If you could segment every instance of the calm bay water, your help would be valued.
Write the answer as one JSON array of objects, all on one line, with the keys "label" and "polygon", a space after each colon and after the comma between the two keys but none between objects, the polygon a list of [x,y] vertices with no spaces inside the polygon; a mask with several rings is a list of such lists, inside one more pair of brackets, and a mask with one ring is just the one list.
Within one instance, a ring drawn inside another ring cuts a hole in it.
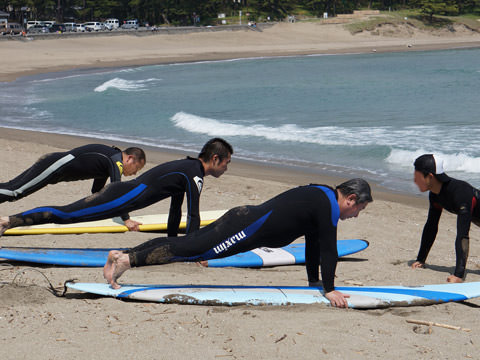
[{"label": "calm bay water", "polygon": [[413,160],[422,153],[432,152],[442,155],[446,161],[445,168],[450,175],[466,180],[480,188],[480,49],[380,54],[363,54],[268,58],[151,66],[103,71],[95,70],[41,75],[1,84],[0,99],[0,126],[49,132],[91,136],[96,138],[125,140],[166,148],[184,150],[199,150],[205,141],[214,136],[224,137],[234,146],[237,157],[255,160],[305,166],[315,170],[351,177],[360,175],[395,190],[418,193],[412,182]]}]

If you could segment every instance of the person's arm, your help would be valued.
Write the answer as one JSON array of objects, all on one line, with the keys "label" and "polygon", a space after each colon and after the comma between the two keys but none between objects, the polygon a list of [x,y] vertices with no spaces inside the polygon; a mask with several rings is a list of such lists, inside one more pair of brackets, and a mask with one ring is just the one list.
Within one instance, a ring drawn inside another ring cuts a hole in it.
[{"label": "person's arm", "polygon": [[192,186],[192,188],[187,193],[187,200],[188,204],[187,209],[187,223],[186,232],[187,234],[195,231],[200,228],[200,213],[199,206],[200,194],[196,186]]},{"label": "person's arm", "polygon": [[438,225],[442,211],[442,208],[430,203],[430,206],[426,223],[423,230],[420,247],[417,257],[416,262],[411,267],[419,267],[424,265],[427,258],[429,252],[435,240],[438,230]]},{"label": "person's arm", "polygon": [[[142,224],[141,222],[138,222],[129,218],[125,219],[124,220],[124,224],[128,229],[130,231],[140,231],[139,225],[143,225]],[[122,215],[122,220],[125,216],[129,216],[128,214],[126,215]]]},{"label": "person's arm", "polygon": [[337,242],[336,229],[331,226],[332,230],[325,231],[325,228],[319,229],[313,233],[305,235],[305,264],[307,271],[308,280],[309,284],[319,283],[319,265],[322,275],[323,289],[327,292],[333,291],[335,289],[334,285],[335,273],[338,255],[337,250]]},{"label": "person's arm", "polygon": [[[309,286],[314,287],[319,287],[323,285],[325,296],[330,302],[332,306],[344,308],[349,307],[346,299],[350,296],[334,290],[334,279],[338,255],[336,243],[336,230],[335,233],[330,235],[330,241],[325,241],[326,246],[320,246],[320,241],[309,241],[311,236],[306,236],[306,250],[305,254],[306,258],[306,264]],[[322,277],[322,281],[319,280],[319,265],[320,265]],[[321,262],[320,259],[320,253],[321,255]]]},{"label": "person's arm", "polygon": [[123,170],[122,157],[122,153],[118,152],[110,157],[108,155],[101,153],[96,153],[96,158],[95,160],[99,162],[99,166],[104,169],[103,172],[108,172],[108,176],[103,177],[94,179],[92,187],[92,193],[99,192],[105,185],[108,178],[110,178],[110,183],[121,181],[121,178]]},{"label": "person's arm", "polygon": [[106,177],[104,178],[98,178],[94,179],[94,180],[91,191],[93,195],[93,193],[96,193],[100,191],[100,190],[104,188],[104,187],[106,183],[107,179]]},{"label": "person's arm", "polygon": [[179,193],[181,194],[176,194],[172,195],[169,213],[168,222],[167,233],[169,237],[175,237],[178,235],[179,227],[181,221],[182,211],[181,209],[184,197],[184,193]]}]

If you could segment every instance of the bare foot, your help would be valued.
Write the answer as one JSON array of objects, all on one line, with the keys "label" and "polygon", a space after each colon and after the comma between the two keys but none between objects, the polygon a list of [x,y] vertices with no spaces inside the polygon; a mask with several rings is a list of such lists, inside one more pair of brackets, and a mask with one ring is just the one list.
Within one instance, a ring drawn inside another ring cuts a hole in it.
[{"label": "bare foot", "polygon": [[107,261],[103,269],[104,277],[113,289],[118,289],[122,287],[116,282],[119,277],[127,270],[131,268],[128,254],[122,252],[117,250],[110,251],[108,256]]},{"label": "bare foot", "polygon": [[197,264],[204,267],[208,267],[209,265],[208,266],[208,261],[206,260],[202,261],[197,262]]},{"label": "bare foot", "polygon": [[0,236],[8,229],[10,224],[8,215],[7,217],[0,217]]},{"label": "bare foot", "polygon": [[455,276],[456,275],[451,275],[447,277],[447,282],[454,283],[462,283],[463,281],[463,279]]}]

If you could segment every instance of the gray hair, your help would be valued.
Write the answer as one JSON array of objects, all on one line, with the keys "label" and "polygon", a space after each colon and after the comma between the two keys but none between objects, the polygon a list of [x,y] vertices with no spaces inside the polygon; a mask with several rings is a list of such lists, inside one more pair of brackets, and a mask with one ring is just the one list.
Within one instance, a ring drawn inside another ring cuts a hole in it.
[{"label": "gray hair", "polygon": [[368,182],[360,178],[356,178],[347,181],[337,186],[336,189],[341,192],[343,196],[348,196],[352,194],[356,195],[356,204],[363,203],[368,203],[373,201],[370,185],[369,186]]}]

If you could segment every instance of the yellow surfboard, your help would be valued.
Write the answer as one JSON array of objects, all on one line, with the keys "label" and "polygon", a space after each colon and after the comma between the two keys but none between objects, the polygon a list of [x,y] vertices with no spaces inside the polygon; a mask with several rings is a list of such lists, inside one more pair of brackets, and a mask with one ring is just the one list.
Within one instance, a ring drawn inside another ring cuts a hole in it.
[{"label": "yellow surfboard", "polygon": [[[116,233],[127,232],[128,230],[123,221],[119,216],[114,218],[96,221],[67,224],[54,224],[52,223],[39,225],[18,227],[6,230],[4,235],[28,235],[51,234],[71,234],[94,233]],[[130,218],[143,224],[139,226],[140,231],[146,232],[151,231],[167,231],[168,214],[155,214],[153,215],[134,216]],[[208,225],[223,215],[228,210],[216,210],[212,211],[205,211],[200,213],[201,221],[200,226]],[[182,230],[186,228],[186,215],[184,214],[181,221],[180,226]]]}]

